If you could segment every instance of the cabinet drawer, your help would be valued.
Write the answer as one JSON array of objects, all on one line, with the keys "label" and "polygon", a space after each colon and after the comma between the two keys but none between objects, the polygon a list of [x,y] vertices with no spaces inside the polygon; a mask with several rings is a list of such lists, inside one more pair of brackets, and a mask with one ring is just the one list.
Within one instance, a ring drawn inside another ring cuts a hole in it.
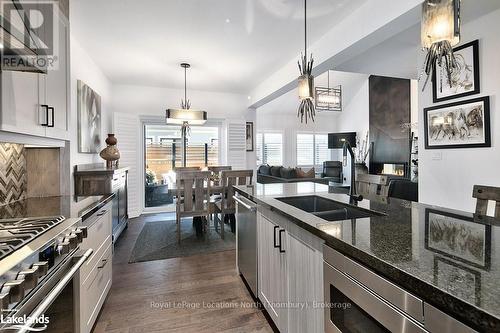
[{"label": "cabinet drawer", "polygon": [[112,279],[112,247],[110,243],[109,245],[102,255],[98,259],[87,278],[81,279],[80,294],[80,324],[81,332],[86,333],[90,331],[98,315],[107,294],[110,288]]},{"label": "cabinet drawer", "polygon": [[[88,228],[88,237],[84,239],[81,245],[81,249],[93,249],[94,253],[80,269],[80,273],[82,280],[85,280],[104,252],[112,242],[111,230],[112,230],[111,214],[110,205],[107,205],[101,210],[89,219],[96,217],[98,218]],[[88,220],[84,222],[87,223]]]}]

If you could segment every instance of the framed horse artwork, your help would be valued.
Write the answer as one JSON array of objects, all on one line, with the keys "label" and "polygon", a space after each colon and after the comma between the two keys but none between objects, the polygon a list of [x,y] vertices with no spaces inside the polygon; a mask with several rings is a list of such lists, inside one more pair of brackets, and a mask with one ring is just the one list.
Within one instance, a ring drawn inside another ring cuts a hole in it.
[{"label": "framed horse artwork", "polygon": [[479,98],[426,108],[424,110],[425,142],[425,148],[428,149],[471,148],[484,147],[491,147],[490,110],[490,98],[487,96]]}]

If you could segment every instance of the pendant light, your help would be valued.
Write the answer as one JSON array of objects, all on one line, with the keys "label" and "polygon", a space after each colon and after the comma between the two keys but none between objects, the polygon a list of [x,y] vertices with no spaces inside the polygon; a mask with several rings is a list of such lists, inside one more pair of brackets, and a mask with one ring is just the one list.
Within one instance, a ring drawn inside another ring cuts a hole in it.
[{"label": "pendant light", "polygon": [[420,78],[425,73],[427,77],[422,89],[425,90],[429,79],[432,75],[436,65],[444,69],[448,83],[451,87],[451,76],[453,72],[458,67],[457,62],[453,53],[453,47],[460,42],[460,0],[425,0],[422,6],[422,14],[421,37],[422,46],[427,52]]},{"label": "pendant light", "polygon": [[307,58],[307,0],[304,0],[304,54],[302,54],[298,64],[300,75],[298,79],[298,93],[300,101],[301,101],[299,106],[297,115],[301,120],[302,124],[305,118],[306,125],[309,118],[314,122],[315,112],[315,106],[313,101],[314,97],[314,76],[312,75],[313,61],[312,53],[308,62]]},{"label": "pendant light", "polygon": [[315,87],[315,106],[318,111],[342,111],[342,89],[341,85],[334,87],[330,88],[330,70],[328,70],[327,75],[327,87]]},{"label": "pendant light", "polygon": [[190,68],[190,64],[186,63],[182,63],[181,66],[184,70],[184,99],[181,99],[181,109],[176,109],[174,108],[166,110],[166,124],[172,124],[181,125],[188,128],[190,124],[191,125],[203,125],[207,120],[207,111],[191,110],[190,107],[190,100],[187,99],[187,69]]}]

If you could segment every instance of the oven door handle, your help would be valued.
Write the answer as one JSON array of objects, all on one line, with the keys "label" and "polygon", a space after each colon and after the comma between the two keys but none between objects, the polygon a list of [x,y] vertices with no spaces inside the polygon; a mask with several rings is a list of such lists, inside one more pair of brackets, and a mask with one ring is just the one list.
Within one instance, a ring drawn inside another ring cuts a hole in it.
[{"label": "oven door handle", "polygon": [[[37,318],[44,314],[50,306],[77,272],[80,268],[93,253],[93,249],[89,249],[85,251],[85,252],[72,267],[68,272],[57,284],[47,295],[33,311],[29,316],[31,318]],[[17,333],[25,333],[31,330],[29,330],[36,322],[32,321],[24,325],[20,329]]]}]

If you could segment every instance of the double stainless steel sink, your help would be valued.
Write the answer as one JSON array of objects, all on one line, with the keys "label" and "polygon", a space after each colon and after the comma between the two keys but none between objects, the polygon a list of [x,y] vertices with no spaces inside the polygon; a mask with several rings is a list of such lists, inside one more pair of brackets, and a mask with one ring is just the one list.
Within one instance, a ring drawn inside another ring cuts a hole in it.
[{"label": "double stainless steel sink", "polygon": [[385,216],[385,214],[369,210],[356,207],[336,201],[313,195],[307,196],[300,196],[277,198],[275,199],[284,203],[319,217],[328,221],[336,221],[381,216]]}]

